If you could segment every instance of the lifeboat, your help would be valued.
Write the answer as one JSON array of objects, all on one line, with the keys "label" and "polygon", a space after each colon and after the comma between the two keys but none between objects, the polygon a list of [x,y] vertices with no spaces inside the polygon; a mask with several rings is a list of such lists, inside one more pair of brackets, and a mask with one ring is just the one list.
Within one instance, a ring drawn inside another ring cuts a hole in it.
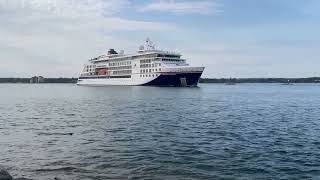
[{"label": "lifeboat", "polygon": [[96,71],[97,75],[107,75],[107,68],[97,68]]}]

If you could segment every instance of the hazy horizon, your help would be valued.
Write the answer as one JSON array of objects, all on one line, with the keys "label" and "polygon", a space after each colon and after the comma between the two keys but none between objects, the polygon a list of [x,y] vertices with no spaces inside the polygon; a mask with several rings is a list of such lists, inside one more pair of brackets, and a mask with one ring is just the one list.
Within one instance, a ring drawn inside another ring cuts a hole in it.
[{"label": "hazy horizon", "polygon": [[240,78],[292,78],[319,77],[320,37],[318,33],[320,29],[319,16],[320,1],[314,0],[301,1],[297,0],[263,0],[259,1],[249,0],[236,1],[228,0],[201,0],[197,1],[185,0],[150,0],[146,1],[130,0],[50,0],[46,1],[34,0],[0,0],[0,22],[4,25],[0,29],[1,64],[0,69],[0,77],[23,77],[27,78],[36,75],[47,77],[77,77],[81,70],[84,63],[89,59],[104,53],[110,48],[118,50],[123,50],[127,53],[134,53],[147,37],[154,41],[157,47],[161,49],[180,52],[189,64],[206,67],[202,78],[227,78],[231,77]]}]

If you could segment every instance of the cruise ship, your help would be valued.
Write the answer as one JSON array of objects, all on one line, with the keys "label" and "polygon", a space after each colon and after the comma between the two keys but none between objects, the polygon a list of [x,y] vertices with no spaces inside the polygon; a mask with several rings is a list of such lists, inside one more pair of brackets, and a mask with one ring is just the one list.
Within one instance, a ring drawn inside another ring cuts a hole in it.
[{"label": "cruise ship", "polygon": [[175,86],[182,87],[197,86],[200,78],[204,70],[204,67],[195,67],[191,66],[182,58],[181,54],[174,52],[170,52],[156,49],[154,43],[147,39],[144,45],[140,46],[138,52],[134,54],[126,55],[123,51],[117,52],[113,49],[110,49],[107,54],[89,60],[87,64],[85,64],[77,83],[79,85],[90,85],[94,86],[113,85],[148,86]]}]

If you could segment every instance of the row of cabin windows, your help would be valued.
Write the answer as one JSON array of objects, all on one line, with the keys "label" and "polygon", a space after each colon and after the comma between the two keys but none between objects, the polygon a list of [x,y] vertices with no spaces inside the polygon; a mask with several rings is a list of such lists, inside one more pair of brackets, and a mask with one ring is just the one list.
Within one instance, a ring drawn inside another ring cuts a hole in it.
[{"label": "row of cabin windows", "polygon": [[93,65],[86,65],[84,69],[85,72],[90,72],[95,71],[95,67],[97,66]]},{"label": "row of cabin windows", "polygon": [[155,77],[159,75],[157,74],[150,74],[146,75],[140,75],[140,77]]},{"label": "row of cabin windows", "polygon": [[125,61],[123,62],[115,62],[109,63],[109,66],[120,66],[131,65],[131,61]]},{"label": "row of cabin windows", "polygon": [[150,55],[141,55],[131,57],[134,59],[149,58],[153,58],[157,56],[153,54],[148,54]]},{"label": "row of cabin windows", "polygon": [[119,61],[123,61],[132,60],[132,57],[125,57],[119,58],[121,57],[115,57],[117,58],[113,60]]},{"label": "row of cabin windows", "polygon": [[141,63],[140,68],[148,68],[161,66],[161,63],[156,63],[154,64],[142,64]]},{"label": "row of cabin windows", "polygon": [[85,75],[96,75],[96,73],[92,72],[84,74]]},{"label": "row of cabin windows", "polygon": [[146,59],[144,60],[140,60],[140,64],[147,63],[151,63],[151,60],[150,59]]},{"label": "row of cabin windows", "polygon": [[177,59],[162,59],[162,61],[166,61],[175,62],[183,62],[185,60]]},{"label": "row of cabin windows", "polygon": [[85,72],[91,72],[95,71],[95,69],[91,69],[87,68],[86,67]]},{"label": "row of cabin windows", "polygon": [[107,69],[111,70],[115,70],[128,69],[132,69],[132,66],[121,66],[117,67],[110,67]]},{"label": "row of cabin windows", "polygon": [[119,61],[122,61],[135,59],[148,58],[153,58],[157,56],[155,55],[152,54],[148,55],[140,55],[129,57],[118,58],[115,60]]},{"label": "row of cabin windows", "polygon": [[157,70],[161,71],[161,68],[157,69],[144,69],[140,70],[140,73],[145,73],[159,71]]},{"label": "row of cabin windows", "polygon": [[112,75],[113,74],[132,74],[132,70],[123,70],[119,71],[113,71]]},{"label": "row of cabin windows", "polygon": [[162,57],[175,58],[180,58],[180,56],[172,55],[168,55],[158,54],[157,57]]}]

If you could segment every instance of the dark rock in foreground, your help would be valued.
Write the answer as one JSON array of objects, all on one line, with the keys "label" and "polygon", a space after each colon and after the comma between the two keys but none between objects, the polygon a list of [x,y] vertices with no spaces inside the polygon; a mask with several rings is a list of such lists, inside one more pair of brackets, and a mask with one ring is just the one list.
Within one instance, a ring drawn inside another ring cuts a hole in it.
[{"label": "dark rock in foreground", "polygon": [[[0,180],[32,180],[34,179],[24,178],[25,177],[19,178],[13,178],[6,169],[1,166],[0,167]],[[55,177],[54,180],[62,180],[59,178]]]},{"label": "dark rock in foreground", "polygon": [[0,165],[0,180],[31,180],[33,179],[23,178],[15,178],[15,179],[10,175],[8,171],[7,171],[2,167]]},{"label": "dark rock in foreground", "polygon": [[2,167],[0,167],[0,180],[11,180],[14,178]]}]

